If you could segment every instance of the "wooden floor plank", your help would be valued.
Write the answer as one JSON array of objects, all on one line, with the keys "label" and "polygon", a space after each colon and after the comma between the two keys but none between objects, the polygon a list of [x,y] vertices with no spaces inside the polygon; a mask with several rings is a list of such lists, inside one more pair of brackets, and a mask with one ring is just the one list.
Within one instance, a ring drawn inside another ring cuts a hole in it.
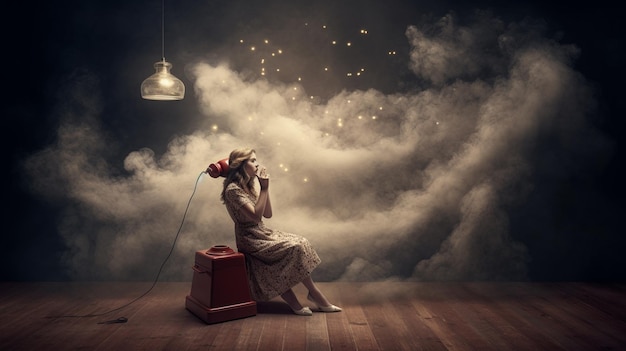
[{"label": "wooden floor plank", "polygon": [[605,314],[612,320],[626,321],[626,299],[622,299],[626,293],[624,289],[618,286],[603,284],[568,283],[559,285],[566,290],[570,294],[596,310]]},{"label": "wooden floor plank", "polygon": [[352,305],[346,305],[344,304],[342,308],[348,323],[351,336],[351,340],[354,344],[356,350],[378,350],[378,345],[363,310],[362,306],[354,304]]},{"label": "wooden floor plank", "polygon": [[287,319],[283,318],[267,318],[263,325],[262,333],[260,339],[258,343],[258,350],[283,350],[283,344],[286,327]]},{"label": "wooden floor plank", "polygon": [[[531,323],[516,311],[509,298],[499,298],[489,294],[485,295],[481,294],[484,292],[481,288],[485,288],[485,283],[467,283],[462,286],[462,294],[469,300],[478,305],[477,309],[486,309],[488,312],[485,318],[495,324],[499,324],[501,320],[513,329],[515,334],[510,336],[511,340],[510,342],[514,345],[513,349],[534,350],[558,350],[562,349],[556,344],[538,332],[535,325]],[[486,288],[490,291],[500,289],[497,283]],[[505,329],[502,334],[509,334]],[[495,328],[501,329],[500,326]]]},{"label": "wooden floor plank", "polygon": [[[297,316],[300,318],[305,318],[306,322],[306,350],[312,350],[321,351],[330,350],[329,334],[326,321],[326,314],[317,313],[309,317],[305,317]],[[300,321],[293,321],[297,323]]]},{"label": "wooden floor plank", "polygon": [[[181,320],[178,316],[183,316],[183,299],[172,299],[172,285],[164,284],[157,286],[151,295],[146,296],[125,310],[110,316],[107,320],[115,320],[117,316],[126,316],[128,322],[120,324],[106,344],[105,350],[110,348],[142,350],[161,349],[173,338],[180,334],[184,325],[176,322]],[[119,324],[104,324],[103,328],[115,326]]]},{"label": "wooden floor plank", "polygon": [[453,309],[457,310],[464,320],[479,334],[492,345],[492,348],[496,350],[511,350],[516,349],[531,350],[536,349],[541,346],[517,329],[515,325],[505,318],[503,318],[499,312],[499,307],[492,302],[479,298],[470,291],[466,284],[457,284],[454,293],[456,298]]},{"label": "wooden floor plank", "polygon": [[381,350],[416,350],[420,349],[419,338],[415,335],[412,319],[407,318],[398,312],[398,306],[386,299],[381,302],[374,304],[366,305],[364,309],[366,317],[378,344]]},{"label": "wooden floor plank", "polygon": [[[347,351],[355,350],[356,346],[353,337],[352,331],[351,331],[347,313],[330,313],[326,314],[326,320],[330,347],[332,350]],[[315,312],[319,314],[324,312]]]},{"label": "wooden floor plank", "polygon": [[[32,350],[36,349],[79,350],[246,350],[411,350],[620,350],[626,343],[626,315],[623,310],[626,303],[626,286],[622,284],[608,285],[580,283],[530,283],[526,282],[484,283],[421,283],[383,282],[363,283],[341,282],[319,284],[329,299],[345,309],[339,313],[315,313],[310,317],[296,316],[280,298],[260,305],[256,316],[209,325],[185,309],[185,297],[189,292],[190,283],[160,283],[147,296],[119,310],[96,317],[64,317],[60,316],[100,314],[132,301],[150,286],[148,282],[104,283],[6,283],[0,283],[0,350]],[[97,324],[122,316],[128,317],[128,323],[110,324]],[[305,303],[305,292],[299,287],[296,294]]]},{"label": "wooden floor plank", "polygon": [[585,310],[584,305],[580,304],[574,299],[570,295],[564,294],[563,284],[542,284],[537,286],[541,288],[541,295],[546,302],[544,310],[567,327],[573,338],[579,341],[581,345],[588,345],[589,349],[594,348],[599,348],[604,350],[619,349],[625,346],[624,342],[619,340],[622,336],[615,335],[609,328],[613,328],[613,322],[610,326],[603,322],[604,328],[601,328],[596,317],[597,315],[591,311]]},{"label": "wooden floor plank", "polygon": [[[334,288],[326,283],[317,283],[318,287],[322,290],[331,303],[341,307],[346,312],[336,313],[328,313],[320,312],[315,310],[315,304],[307,300],[304,304],[312,307],[314,314],[323,314],[326,320],[326,327],[328,334],[328,343],[331,350],[344,350],[349,351],[357,349],[352,328],[351,322],[349,318],[352,314],[347,313],[352,308],[352,303],[347,303],[344,296],[346,291],[351,291],[343,289],[351,287],[343,283],[338,283]],[[371,335],[365,335],[362,346],[366,345],[368,341],[372,340]],[[301,288],[300,293],[304,301],[308,292]],[[373,348],[360,348],[360,350],[370,350]],[[349,299],[354,296],[348,296]]]},{"label": "wooden floor plank", "polygon": [[397,299],[392,302],[396,311],[398,318],[402,320],[407,327],[412,338],[414,338],[416,343],[415,350],[434,351],[446,350],[447,349],[443,344],[441,340],[427,325],[425,319],[413,305],[410,299]]},{"label": "wooden floor plank", "polygon": [[555,318],[549,312],[549,307],[542,294],[541,290],[534,285],[523,283],[509,283],[500,285],[495,288],[488,285],[480,285],[474,289],[480,289],[482,294],[489,297],[494,301],[507,301],[507,307],[522,320],[529,325],[533,327],[533,332],[540,335],[547,340],[546,345],[541,349],[551,349],[547,345],[556,345],[556,349],[563,350],[588,350],[588,345],[582,344],[578,341],[567,327],[563,325],[562,321]]},{"label": "wooden floor plank", "polygon": [[230,324],[231,323],[237,325],[239,329],[239,333],[235,340],[231,340],[233,344],[232,351],[257,350],[260,338],[263,330],[264,322],[263,318],[257,315],[249,317],[240,320],[225,322]]},{"label": "wooden floor plank", "polygon": [[[296,319],[293,319],[293,317],[289,318],[286,326],[283,345],[283,350],[305,350],[307,343],[307,324],[298,319],[299,316],[294,316]],[[273,316],[268,316],[269,318],[273,318]],[[303,318],[309,318],[307,317],[300,317]]]},{"label": "wooden floor plank", "polygon": [[607,287],[602,288],[603,293],[598,293],[597,284],[592,285],[594,293],[590,294],[586,293],[581,297],[578,292],[582,290],[586,290],[583,284],[577,283],[575,284],[568,284],[564,287],[572,297],[579,308],[577,316],[587,323],[592,324],[595,329],[613,340],[619,345],[626,345],[626,311],[624,294],[626,294],[626,290],[622,289],[610,291],[608,295],[603,294],[607,291]]},{"label": "wooden floor plank", "polygon": [[447,348],[451,350],[489,350],[493,349],[490,341],[485,339],[473,329],[473,326],[467,324],[459,313],[452,307],[455,302],[455,297],[454,292],[455,286],[447,283],[430,285],[429,288],[432,289],[433,297],[422,301],[422,306],[419,306],[414,303],[420,314],[424,316],[427,324],[442,341]]}]

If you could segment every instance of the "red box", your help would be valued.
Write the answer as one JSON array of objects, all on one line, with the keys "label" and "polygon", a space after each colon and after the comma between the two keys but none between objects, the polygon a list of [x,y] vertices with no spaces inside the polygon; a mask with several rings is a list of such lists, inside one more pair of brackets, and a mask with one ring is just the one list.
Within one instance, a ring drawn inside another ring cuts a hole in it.
[{"label": "red box", "polygon": [[209,324],[253,316],[257,314],[256,303],[251,298],[248,282],[244,255],[235,251],[224,245],[216,245],[207,250],[197,251],[195,255],[195,264],[193,268],[193,277],[190,294],[186,298],[186,308],[195,315]]}]

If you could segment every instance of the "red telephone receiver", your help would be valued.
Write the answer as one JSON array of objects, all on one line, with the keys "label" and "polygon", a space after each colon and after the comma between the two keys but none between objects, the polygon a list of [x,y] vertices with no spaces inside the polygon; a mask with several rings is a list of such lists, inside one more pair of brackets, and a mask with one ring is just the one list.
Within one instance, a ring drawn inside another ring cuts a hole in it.
[{"label": "red telephone receiver", "polygon": [[226,177],[229,170],[229,167],[228,158],[226,158],[218,161],[209,165],[206,171],[211,177],[216,178],[221,177],[219,176]]}]

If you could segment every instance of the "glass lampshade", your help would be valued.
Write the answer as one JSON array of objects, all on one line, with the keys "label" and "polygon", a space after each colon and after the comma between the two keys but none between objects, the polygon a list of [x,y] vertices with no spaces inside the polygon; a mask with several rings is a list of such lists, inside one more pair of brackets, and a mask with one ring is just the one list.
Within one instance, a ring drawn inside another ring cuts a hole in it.
[{"label": "glass lampshade", "polygon": [[156,73],[145,79],[141,85],[141,94],[142,98],[150,100],[180,100],[184,98],[185,91],[185,87],[181,80],[170,73],[170,71],[172,64],[164,60],[155,63],[154,66]]}]

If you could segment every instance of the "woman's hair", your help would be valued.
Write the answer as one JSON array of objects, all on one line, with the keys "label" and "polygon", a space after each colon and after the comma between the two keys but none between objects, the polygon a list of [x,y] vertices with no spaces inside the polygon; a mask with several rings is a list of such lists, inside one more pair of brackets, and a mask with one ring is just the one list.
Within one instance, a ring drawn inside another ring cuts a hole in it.
[{"label": "woman's hair", "polygon": [[247,191],[256,196],[256,193],[254,187],[254,178],[249,176],[245,170],[245,164],[251,157],[255,150],[250,148],[240,148],[232,151],[229,156],[229,169],[223,184],[223,189],[221,195],[222,203],[225,199],[225,190],[229,184],[235,182],[241,186]]}]

